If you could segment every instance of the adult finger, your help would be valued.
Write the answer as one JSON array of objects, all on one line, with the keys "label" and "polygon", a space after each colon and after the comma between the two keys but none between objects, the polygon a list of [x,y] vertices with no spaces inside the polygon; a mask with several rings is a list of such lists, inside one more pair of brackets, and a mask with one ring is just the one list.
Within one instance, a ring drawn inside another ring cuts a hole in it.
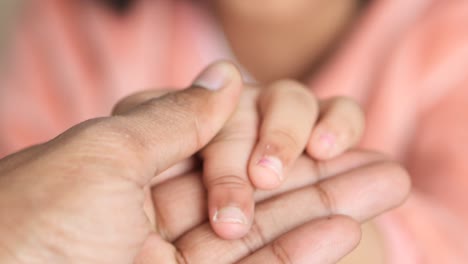
[{"label": "adult finger", "polygon": [[252,220],[254,207],[253,188],[249,180],[247,173],[248,161],[257,136],[257,129],[258,119],[256,109],[256,98],[258,95],[258,89],[246,89],[243,94],[238,108],[222,130],[218,134],[203,150],[201,154],[203,161],[203,179],[208,195],[208,212],[213,229],[219,236],[225,239],[235,239],[241,237],[247,233]]},{"label": "adult finger", "polygon": [[34,145],[25,149],[24,149],[19,152],[12,154],[1,159],[0,160],[0,175],[5,173],[16,168],[18,166],[37,157],[38,155],[44,148],[42,144],[37,144],[39,145]]},{"label": "adult finger", "polygon": [[76,127],[64,137],[72,140],[64,145],[72,152],[79,148],[79,153],[101,157],[113,157],[106,159],[128,169],[124,176],[141,185],[147,184],[155,173],[158,174],[177,162],[190,156],[204,146],[224,125],[236,107],[241,92],[242,82],[239,72],[233,65],[225,62],[219,62],[210,66],[197,78],[192,87],[183,91],[171,93],[163,97],[150,100],[121,115],[89,121],[81,124]]},{"label": "adult finger", "polygon": [[320,264],[335,263],[356,247],[360,239],[360,227],[357,222],[349,218],[342,216],[332,216],[332,217],[315,220],[305,224],[283,235],[260,250],[240,261],[239,264],[253,264],[260,263],[283,264],[287,263],[304,264]]},{"label": "adult finger", "polygon": [[349,98],[341,97],[337,97],[321,102],[321,113],[317,124],[312,133],[307,147],[307,151],[312,157],[320,159],[327,159],[335,157],[341,154],[358,143],[363,135],[365,124],[365,119],[364,114],[360,106],[354,101]]},{"label": "adult finger", "polygon": [[[200,173],[194,172],[181,177],[177,177],[153,187],[152,192],[152,197],[158,219],[156,228],[163,237],[169,241],[174,241],[182,235],[207,220],[207,206],[206,202],[207,196],[206,191],[200,179]],[[324,180],[374,163],[381,162],[385,159],[382,155],[365,151],[352,151],[332,160],[316,162],[305,156],[301,156],[293,167],[289,172],[290,175],[279,188],[269,191],[256,191],[254,197],[256,202],[263,201],[269,198],[277,196],[284,193],[294,191]]]},{"label": "adult finger", "polygon": [[[207,262],[230,263],[237,261],[255,251],[270,243],[285,233],[298,227],[312,220],[338,214],[348,216],[360,222],[364,221],[394,207],[402,202],[409,192],[409,182],[407,173],[397,165],[389,162],[379,162],[320,182],[314,185],[280,195],[260,203],[256,207],[255,220],[249,233],[241,239],[232,241],[221,240],[213,233],[207,224],[201,226],[191,230],[175,242],[176,246],[189,263]],[[209,257],[204,251],[212,249]]]},{"label": "adult finger", "polygon": [[[174,92],[174,89],[164,89],[160,90],[147,90],[136,93],[126,97],[119,101],[114,107],[112,111],[112,115],[121,115],[148,101],[161,97],[169,93]],[[166,180],[173,177],[192,171],[198,167],[198,163],[195,157],[190,158],[180,162],[159,173],[157,177],[153,178],[150,185],[153,185]]]},{"label": "adult finger", "polygon": [[142,104],[150,100],[161,97],[169,93],[174,92],[174,90],[166,89],[161,90],[148,90],[139,92],[126,97],[121,100],[116,104],[112,110],[112,115],[121,115]]},{"label": "adult finger", "polygon": [[262,189],[270,189],[278,187],[288,173],[285,173],[304,150],[308,141],[318,114],[318,104],[315,98],[306,87],[295,81],[286,80],[274,83],[267,88],[261,95],[259,99],[259,108],[262,121],[261,120],[260,130],[257,143],[255,147],[249,163],[249,176],[255,187]]}]

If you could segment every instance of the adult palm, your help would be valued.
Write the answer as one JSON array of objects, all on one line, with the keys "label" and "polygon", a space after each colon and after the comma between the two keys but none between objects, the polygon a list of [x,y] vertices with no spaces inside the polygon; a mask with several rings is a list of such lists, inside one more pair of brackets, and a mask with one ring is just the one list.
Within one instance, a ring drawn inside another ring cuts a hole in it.
[{"label": "adult palm", "polygon": [[[210,228],[206,218],[206,202],[198,171],[157,183],[151,190],[153,205],[151,210],[145,210],[145,192],[152,178],[178,162],[191,156],[209,141],[221,128],[235,108],[240,92],[240,80],[231,78],[224,88],[215,92],[194,88],[149,101],[120,116],[92,120],[79,124],[53,140],[0,160],[0,262],[5,263],[232,263],[276,263],[292,263],[334,262],[354,247],[359,237],[359,228],[355,221],[362,221],[401,202],[409,189],[406,173],[398,165],[386,161],[381,156],[367,153],[352,153],[326,163],[315,163],[306,158],[301,158],[282,187],[274,192],[256,192],[258,203],[253,228],[244,239],[228,241],[217,238]],[[156,226],[152,224],[150,215],[154,215]],[[347,215],[353,218],[339,217],[332,215]]]},{"label": "adult palm", "polygon": [[405,171],[395,163],[389,161],[381,155],[365,151],[352,151],[334,160],[317,162],[304,155],[295,164],[283,185],[275,191],[256,191],[255,196],[257,202],[254,222],[250,231],[244,238],[237,240],[224,240],[219,238],[210,227],[207,210],[206,191],[201,180],[201,172],[196,170],[173,177],[155,185],[152,189],[152,199],[155,210],[156,232],[151,235],[140,253],[139,259],[140,263],[154,263],[154,259],[165,260],[160,263],[334,263],[344,256],[356,246],[360,237],[360,230],[358,224],[401,203],[408,192],[409,183]]}]

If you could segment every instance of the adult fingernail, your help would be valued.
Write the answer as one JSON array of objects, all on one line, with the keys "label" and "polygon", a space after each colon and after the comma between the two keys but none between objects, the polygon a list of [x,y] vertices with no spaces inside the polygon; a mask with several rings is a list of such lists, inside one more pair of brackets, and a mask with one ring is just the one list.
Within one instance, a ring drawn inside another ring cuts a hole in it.
[{"label": "adult fingernail", "polygon": [[216,91],[221,89],[227,85],[231,79],[233,71],[233,66],[226,62],[218,62],[211,65],[201,73],[199,75],[192,84],[195,86],[201,87],[209,90]]},{"label": "adult fingernail", "polygon": [[213,222],[218,223],[228,223],[243,224],[247,224],[247,219],[246,217],[240,208],[233,206],[228,206],[219,210],[214,214],[213,218]]},{"label": "adult fingernail", "polygon": [[272,156],[264,156],[258,161],[257,165],[269,170],[271,172],[276,176],[276,179],[270,179],[273,180],[275,184],[276,183],[281,182],[283,179],[283,165],[280,159],[277,158]]}]

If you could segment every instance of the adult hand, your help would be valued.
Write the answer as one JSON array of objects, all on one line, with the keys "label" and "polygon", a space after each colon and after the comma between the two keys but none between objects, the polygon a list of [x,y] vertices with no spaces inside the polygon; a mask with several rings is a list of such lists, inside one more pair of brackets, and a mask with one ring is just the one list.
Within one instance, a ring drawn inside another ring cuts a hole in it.
[{"label": "adult hand", "polygon": [[[191,173],[183,173],[189,168],[193,168],[193,160],[187,160],[156,178],[157,184],[152,188],[153,203],[156,208],[156,223],[157,229],[167,241],[174,242],[180,253],[188,263],[233,263],[243,258],[247,261],[250,252],[255,252],[268,244],[263,251],[270,252],[275,247],[286,248],[280,251],[297,254],[289,257],[300,263],[324,263],[336,261],[344,251],[333,251],[333,230],[340,230],[347,235],[337,237],[339,242],[352,244],[358,233],[354,233],[348,224],[332,225],[321,230],[329,235],[318,236],[314,227],[300,234],[291,230],[304,230],[302,224],[307,223],[311,225],[333,215],[344,214],[362,222],[401,203],[409,191],[409,184],[406,172],[399,165],[376,153],[361,151],[352,151],[332,160],[316,162],[303,154],[296,162],[291,161],[284,182],[279,189],[272,191],[255,191],[255,200],[258,206],[255,215],[252,230],[242,239],[232,242],[220,240],[208,226],[209,221],[206,190],[201,179],[204,173],[197,169]],[[315,131],[315,136],[329,127],[338,135],[337,148],[332,155],[337,155],[359,139],[360,134],[359,109],[346,99],[339,98],[321,102],[322,116]],[[219,170],[241,172],[247,170],[250,154],[242,140],[254,143],[256,133],[254,132],[245,137],[240,137],[241,141],[230,142],[228,137],[224,137],[225,149],[219,152],[217,157],[214,152],[211,162],[217,161]],[[234,133],[240,129],[251,132],[251,121],[256,119],[255,100],[259,90],[254,88],[246,88],[241,104],[222,132],[217,135],[218,139],[230,131]],[[121,113],[129,110],[148,99],[167,93],[167,91],[146,91],[131,96],[120,101],[113,113]],[[293,83],[276,89],[278,100],[288,100],[288,90],[302,102],[309,99]],[[285,111],[290,113],[295,123],[302,118],[307,118],[300,102],[299,109],[290,103]],[[317,236],[323,242],[332,242],[320,254],[303,245],[317,245]],[[148,248],[143,252],[149,262],[157,256],[157,251]],[[274,263],[278,261],[277,256],[269,254],[273,259],[262,259],[263,262]],[[250,256],[250,260],[261,261],[256,257]],[[322,261],[324,256],[330,257],[329,261]],[[309,148],[310,154],[316,153],[313,148]],[[312,137],[311,141],[320,137]],[[166,180],[177,175],[181,176]]]},{"label": "adult hand", "polygon": [[[305,152],[316,160],[325,160],[335,158],[351,148],[360,140],[364,129],[364,115],[358,104],[348,98],[338,97],[319,101],[303,84],[290,80],[281,80],[264,87],[245,85],[238,108],[223,128],[216,136],[200,153],[203,160],[203,176],[208,195],[208,209],[212,227],[222,239],[239,239],[248,233],[254,217],[254,189],[273,189],[279,187],[288,175],[299,156]],[[114,110],[114,114],[127,111],[149,99],[160,96],[168,91],[151,91],[137,93],[122,100]]]},{"label": "adult hand", "polygon": [[[346,155],[335,161],[318,165],[309,161],[298,167],[297,176],[289,177],[275,193],[258,192],[259,202],[253,230],[243,240],[227,241],[219,239],[209,227],[206,217],[204,191],[198,174],[187,175],[160,183],[152,189],[156,227],[155,231],[143,209],[144,190],[152,178],[164,169],[189,156],[210,140],[221,127],[235,107],[241,84],[239,76],[231,67],[223,65],[221,73],[211,67],[203,76],[211,80],[203,85],[214,87],[227,86],[218,92],[213,93],[197,88],[151,100],[120,116],[88,121],[73,128],[51,141],[0,160],[0,259],[2,263],[110,263],[160,263],[257,263],[261,261],[271,263],[324,263],[336,261],[352,249],[359,239],[359,230],[355,220],[331,214],[347,214],[358,220],[363,220],[398,204],[404,197],[408,188],[407,176],[398,165],[386,161],[379,156],[363,153]],[[229,80],[223,81],[215,76],[224,76]],[[318,180],[317,184],[300,188]]]},{"label": "adult hand", "polygon": [[201,179],[201,172],[197,171],[173,177],[152,187],[152,197],[156,215],[156,229],[162,237],[156,237],[141,252],[141,263],[153,263],[155,259],[171,259],[168,257],[164,258],[157,249],[164,245],[180,258],[178,263],[334,263],[349,252],[359,241],[360,232],[358,224],[400,204],[409,192],[409,183],[407,174],[399,165],[378,154],[365,151],[352,151],[330,161],[315,162],[306,156],[300,157],[290,171],[289,176],[279,188],[272,191],[255,191],[256,208],[254,221],[251,229],[245,237],[235,240],[224,240],[219,238],[210,227],[207,211],[207,194]]},{"label": "adult hand", "polygon": [[193,87],[184,91],[149,101],[123,115],[86,121],[74,127],[52,140],[0,160],[0,263],[131,263],[152,233],[153,228],[143,210],[144,188],[155,175],[177,162],[190,156],[206,144],[221,128],[236,107],[241,90],[242,82],[235,68],[225,63],[208,69],[196,80],[207,88]]}]

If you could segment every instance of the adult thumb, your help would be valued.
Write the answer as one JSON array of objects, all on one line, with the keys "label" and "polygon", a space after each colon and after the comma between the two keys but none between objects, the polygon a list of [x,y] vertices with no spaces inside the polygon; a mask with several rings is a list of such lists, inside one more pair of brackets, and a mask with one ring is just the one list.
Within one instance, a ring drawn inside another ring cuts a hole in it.
[{"label": "adult thumb", "polygon": [[166,94],[161,97],[148,100],[141,104],[131,108],[131,110],[111,118],[111,120],[118,120],[119,126],[124,129],[126,134],[125,151],[138,161],[135,166],[139,167],[135,180],[141,184],[146,184],[154,176],[180,161],[189,157],[205,146],[218,132],[224,125],[236,108],[239,100],[243,84],[240,73],[234,65],[224,61],[215,63],[209,66],[196,78],[191,87],[184,90]]}]

